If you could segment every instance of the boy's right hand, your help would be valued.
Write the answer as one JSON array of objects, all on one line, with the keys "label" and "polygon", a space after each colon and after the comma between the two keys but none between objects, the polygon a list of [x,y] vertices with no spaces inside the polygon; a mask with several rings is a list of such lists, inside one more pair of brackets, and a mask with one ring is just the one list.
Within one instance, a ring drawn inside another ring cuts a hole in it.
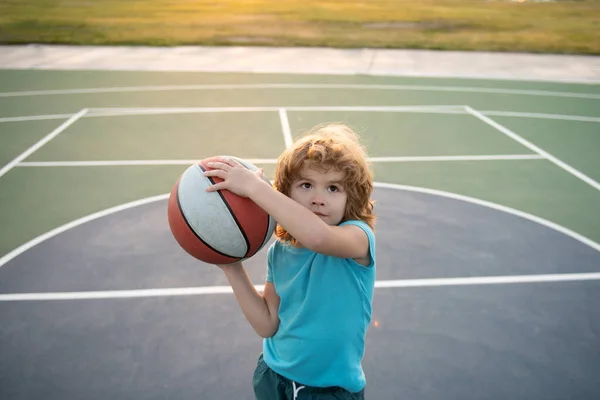
[{"label": "boy's right hand", "polygon": [[242,197],[249,197],[254,190],[257,184],[265,184],[263,177],[264,171],[260,169],[253,171],[247,168],[236,160],[225,157],[212,157],[202,161],[211,169],[203,172],[203,175],[207,177],[217,177],[223,180],[223,181],[207,187],[205,191],[210,192],[226,189]]}]

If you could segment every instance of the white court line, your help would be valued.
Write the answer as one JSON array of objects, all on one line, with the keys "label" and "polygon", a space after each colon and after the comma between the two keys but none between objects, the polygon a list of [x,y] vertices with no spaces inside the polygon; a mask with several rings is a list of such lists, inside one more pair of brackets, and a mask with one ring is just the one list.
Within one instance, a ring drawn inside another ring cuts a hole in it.
[{"label": "white court line", "polygon": [[286,148],[288,148],[292,146],[293,142],[293,140],[290,128],[289,122],[285,108],[280,108],[279,111],[280,122],[281,124],[284,141]]},{"label": "white court line", "polygon": [[563,97],[600,100],[600,95],[586,93],[551,91],[472,87],[409,85],[359,84],[325,84],[321,83],[309,84],[281,83],[271,83],[269,84],[220,84],[186,85],[145,86],[129,87],[86,88],[76,89],[8,92],[0,93],[0,97],[10,97],[56,95],[106,93],[165,91],[227,90],[282,89],[320,89],[329,90],[333,89],[354,90],[388,90],[411,91],[457,92],[476,93],[507,94],[554,97]]},{"label": "white court line", "polygon": [[593,122],[597,123],[600,122],[600,118],[596,117],[580,116],[557,114],[532,113],[518,112],[492,111],[485,111],[477,110],[481,113],[487,116],[503,116],[510,117],[529,118],[544,119],[561,120],[572,121],[589,122]]},{"label": "white court line", "polygon": [[487,117],[481,113],[468,106],[464,106],[466,110],[477,118],[499,130],[501,132],[533,151],[541,155],[550,161],[578,178],[598,190],[600,190],[600,184],[591,178],[565,163],[554,156],[518,135],[502,125]]},{"label": "white court line", "polygon": [[[111,160],[109,161],[59,161],[37,162],[22,162],[16,165],[16,167],[66,167],[107,166],[131,166],[154,165],[189,165],[197,163],[199,160]],[[415,162],[458,161],[492,161],[525,160],[538,160],[546,158],[536,154],[524,154],[520,155],[485,155],[463,156],[425,156],[403,157],[372,157],[367,159],[372,163]],[[276,164],[278,159],[244,159],[252,164]]]},{"label": "white court line", "polygon": [[40,120],[66,119],[72,116],[72,114],[56,114],[54,115],[41,115],[33,116],[11,117],[6,117],[0,118],[0,123],[7,122],[22,122]]},{"label": "white court line", "polygon": [[522,283],[564,282],[573,281],[600,280],[600,273],[568,273],[564,274],[543,274],[531,275],[499,276],[468,277],[446,278],[415,279],[376,281],[375,288],[417,287],[429,287],[450,286],[473,285],[507,284]]},{"label": "white court line", "polygon": [[[132,115],[149,115],[199,113],[260,112],[276,112],[285,107],[277,106],[264,106],[260,107],[194,107],[172,108],[95,108],[90,110],[89,117],[119,116]],[[330,111],[334,112],[339,111],[362,112],[397,112],[420,113],[447,114],[465,114],[463,105],[442,106],[436,105],[429,106],[426,105],[422,106],[285,106],[286,111]]]},{"label": "white court line", "polygon": [[[196,107],[174,108],[90,108],[84,118],[118,116],[151,115],[157,115],[191,113],[215,113],[238,112],[271,112],[278,111],[283,107],[279,106],[271,107]],[[397,112],[420,113],[443,114],[467,114],[463,105],[435,105],[429,106],[425,105],[423,106],[337,106],[315,107],[304,106],[296,107],[284,107],[288,110],[293,111],[353,111],[376,112]],[[6,117],[0,118],[0,123],[7,122],[22,122],[38,120],[44,120],[63,119],[71,117],[71,114],[56,114],[54,115],[43,115],[12,117]]]},{"label": "white court line", "polygon": [[[469,114],[464,108],[464,106],[413,106],[409,108],[405,107],[351,107],[286,107],[287,110],[294,111],[362,111],[385,112],[403,112],[437,114]],[[487,110],[485,111],[477,110],[481,113],[488,116],[499,116],[559,120],[589,122],[600,123],[600,118],[594,117],[571,115],[516,112]],[[83,118],[110,116],[155,114],[170,113],[164,109],[149,109],[153,112],[144,112],[143,109],[130,109],[126,108],[110,109],[107,108],[103,109],[91,109]],[[59,114],[55,115],[44,115],[0,118],[0,123],[5,122],[22,122],[38,120],[48,120],[69,118],[72,114]],[[247,108],[239,107],[237,108],[228,108],[228,110],[233,112],[254,111],[273,111],[282,107],[259,107]],[[183,112],[192,113],[199,112],[200,108],[173,109]],[[225,112],[223,108],[219,108],[220,112]],[[119,110],[130,110],[129,113]]]},{"label": "white court line", "polygon": [[281,105],[277,106],[245,106],[211,107],[102,107],[90,108],[90,115],[99,112],[121,112],[136,111],[161,112],[165,111],[216,112],[250,112],[261,111],[270,112],[277,111],[282,108],[294,111],[353,111],[360,110],[369,111],[376,110],[387,111],[433,109],[436,110],[453,110],[460,113],[465,113],[464,109],[464,105],[431,105],[426,104],[422,105],[408,105],[350,106],[346,105],[340,106],[285,106]]},{"label": "white court line", "polygon": [[[178,160],[121,160],[99,161],[66,161],[44,162],[23,162],[17,165],[17,167],[75,167],[98,166],[133,166],[156,165],[191,165],[196,163],[201,160],[191,160],[180,159]],[[243,159],[246,161],[255,164],[275,164],[278,159]]]},{"label": "white court line", "polygon": [[[176,296],[223,294],[233,293],[231,286],[206,286],[204,287],[170,288],[158,289],[125,290],[107,291],[61,292],[0,294],[0,302],[17,301],[42,301],[128,298]],[[570,273],[564,274],[501,276],[473,277],[443,278],[394,280],[376,281],[375,288],[400,288],[484,285],[561,282],[600,280],[600,273]],[[263,291],[265,285],[253,285],[259,291]]]},{"label": "white court line", "polygon": [[418,156],[396,157],[369,157],[367,161],[376,163],[381,162],[419,162],[452,161],[493,161],[516,160],[532,160],[543,159],[544,157],[534,154],[512,154],[510,155],[473,155],[451,156]]},{"label": "white court line", "polygon": [[22,153],[1,169],[0,170],[0,177],[1,177],[13,168],[13,167],[47,143],[71,125],[86,113],[88,112],[88,109],[83,109],[71,117],[57,128]]}]

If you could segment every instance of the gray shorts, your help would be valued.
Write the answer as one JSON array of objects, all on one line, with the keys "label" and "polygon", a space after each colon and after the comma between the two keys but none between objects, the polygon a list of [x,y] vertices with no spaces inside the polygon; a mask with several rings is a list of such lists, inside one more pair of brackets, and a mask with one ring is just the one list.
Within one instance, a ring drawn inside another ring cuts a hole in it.
[{"label": "gray shorts", "polygon": [[253,378],[253,385],[256,400],[364,400],[364,389],[356,393],[352,393],[340,387],[313,387],[294,382],[278,374],[266,365],[263,359],[262,353],[258,359],[257,366]]}]

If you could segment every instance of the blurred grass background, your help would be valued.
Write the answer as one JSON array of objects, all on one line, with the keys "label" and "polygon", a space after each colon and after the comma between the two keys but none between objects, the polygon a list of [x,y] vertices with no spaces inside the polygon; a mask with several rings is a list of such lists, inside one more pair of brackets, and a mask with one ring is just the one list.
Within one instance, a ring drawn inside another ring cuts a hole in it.
[{"label": "blurred grass background", "polygon": [[351,48],[359,47],[534,52],[555,53],[600,54],[600,0],[559,1],[523,0],[376,0],[369,1],[311,0],[194,1],[141,0],[0,0],[0,43],[7,44],[33,43],[95,45],[147,45],[154,46],[201,45],[316,46]]}]

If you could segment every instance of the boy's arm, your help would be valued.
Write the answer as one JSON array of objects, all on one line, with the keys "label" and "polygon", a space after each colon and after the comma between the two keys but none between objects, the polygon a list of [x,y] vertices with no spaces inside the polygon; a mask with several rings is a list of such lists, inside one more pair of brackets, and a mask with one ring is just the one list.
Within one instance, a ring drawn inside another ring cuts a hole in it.
[{"label": "boy's arm", "polygon": [[344,258],[363,259],[369,257],[369,243],[367,235],[362,229],[355,225],[331,226],[327,224],[311,211],[273,188],[262,180],[256,182],[254,189],[249,193],[249,197],[269,214],[306,248],[319,253]]},{"label": "boy's arm", "polygon": [[213,191],[227,189],[239,195],[250,198],[269,214],[306,248],[319,253],[343,258],[366,259],[369,255],[369,246],[367,234],[360,228],[354,225],[338,226],[330,226],[308,209],[275,189],[261,178],[261,172],[254,172],[247,169],[238,162],[233,160],[221,157],[213,157],[205,160],[208,166],[215,169],[204,172],[204,176],[217,176],[225,181],[207,187],[206,191]]},{"label": "boy's arm", "polygon": [[223,265],[219,266],[224,272],[233,290],[239,305],[247,319],[258,335],[264,338],[273,336],[277,331],[279,325],[278,308],[279,310],[280,299],[276,292],[272,282],[266,282],[264,290],[262,295],[258,292],[250,280],[242,263],[235,263],[237,264]]}]

